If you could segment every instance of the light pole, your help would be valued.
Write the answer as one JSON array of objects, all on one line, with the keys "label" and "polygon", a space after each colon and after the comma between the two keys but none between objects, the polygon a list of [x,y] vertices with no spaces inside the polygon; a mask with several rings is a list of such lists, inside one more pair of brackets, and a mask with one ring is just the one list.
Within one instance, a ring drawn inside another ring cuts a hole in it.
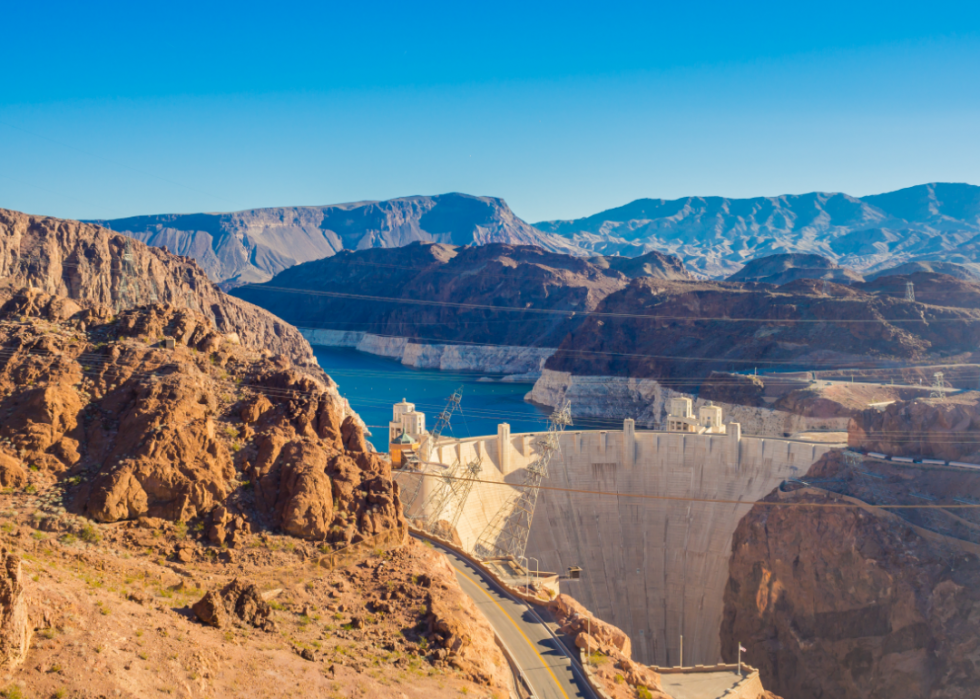
[{"label": "light pole", "polygon": [[529,567],[529,563],[527,557],[521,555],[518,560],[523,560],[525,563],[524,569],[526,581],[526,585],[528,588],[530,584]]}]

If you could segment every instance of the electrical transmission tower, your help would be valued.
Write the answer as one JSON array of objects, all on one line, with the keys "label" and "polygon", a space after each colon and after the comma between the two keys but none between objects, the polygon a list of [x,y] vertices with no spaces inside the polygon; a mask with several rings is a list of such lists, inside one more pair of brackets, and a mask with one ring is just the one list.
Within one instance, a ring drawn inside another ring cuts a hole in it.
[{"label": "electrical transmission tower", "polygon": [[571,424],[570,402],[566,402],[549,417],[549,430],[545,438],[537,443],[538,457],[526,467],[523,481],[519,489],[494,516],[481,535],[475,547],[475,553],[482,558],[511,555],[517,560],[524,555],[541,484],[548,474],[548,466],[554,455],[560,451],[559,439],[566,426]]},{"label": "electrical transmission tower", "polygon": [[906,283],[905,300],[911,302],[915,302],[914,285],[912,281],[907,281]]},{"label": "electrical transmission tower", "polygon": [[446,405],[443,410],[439,415],[428,437],[420,446],[420,450],[428,450],[423,452],[424,456],[423,461],[428,461],[431,451],[435,446],[445,429],[449,427],[452,414],[457,409],[461,410],[460,406],[463,390],[463,386],[459,386],[449,398]]},{"label": "electrical transmission tower", "polygon": [[449,526],[447,534],[451,536],[456,527],[472,488],[482,469],[482,458],[476,457],[463,466],[458,459],[449,472],[439,477],[439,486],[424,503],[422,509],[425,530],[435,534],[441,534],[438,525],[440,521],[446,521]]},{"label": "electrical transmission tower", "polygon": [[930,395],[930,398],[941,400],[945,400],[947,391],[952,387],[944,381],[944,375],[941,371],[934,374],[935,382],[933,386],[933,390]]},{"label": "electrical transmission tower", "polygon": [[[441,436],[443,431],[450,426],[451,417],[454,411],[459,408],[464,388],[460,385],[448,399],[446,405],[438,417],[428,437],[420,447],[420,451],[428,446],[430,451]],[[409,464],[403,464],[402,471],[410,471],[419,473],[415,486],[410,496],[403,501],[406,517],[411,510],[421,490],[424,478],[421,474],[424,469],[424,463],[415,463],[413,468],[404,468]],[[423,462],[427,461],[429,454],[424,454]]]}]

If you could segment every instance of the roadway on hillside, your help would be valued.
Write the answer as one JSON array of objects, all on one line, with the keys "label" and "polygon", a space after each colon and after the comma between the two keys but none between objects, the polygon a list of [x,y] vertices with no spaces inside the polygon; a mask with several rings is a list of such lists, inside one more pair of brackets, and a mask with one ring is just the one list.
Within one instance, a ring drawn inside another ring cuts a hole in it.
[{"label": "roadway on hillside", "polygon": [[478,606],[504,643],[530,683],[536,699],[597,699],[595,695],[560,644],[536,615],[532,614],[527,604],[516,600],[503,592],[491,579],[465,559],[450,550],[439,547],[457,572],[457,577],[463,590]]}]

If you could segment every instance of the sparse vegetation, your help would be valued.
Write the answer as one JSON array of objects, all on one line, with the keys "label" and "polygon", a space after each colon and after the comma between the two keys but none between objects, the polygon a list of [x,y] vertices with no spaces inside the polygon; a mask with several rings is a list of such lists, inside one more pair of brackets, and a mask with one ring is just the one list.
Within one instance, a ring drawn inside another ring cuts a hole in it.
[{"label": "sparse vegetation", "polygon": [[101,534],[93,524],[87,523],[81,530],[79,533],[79,537],[85,542],[91,544],[98,544],[101,540]]},{"label": "sparse vegetation", "polygon": [[26,695],[19,685],[11,685],[4,689],[0,695],[5,699],[26,699]]},{"label": "sparse vegetation", "polygon": [[637,688],[637,695],[638,699],[653,699],[653,695],[647,687],[640,685]]}]

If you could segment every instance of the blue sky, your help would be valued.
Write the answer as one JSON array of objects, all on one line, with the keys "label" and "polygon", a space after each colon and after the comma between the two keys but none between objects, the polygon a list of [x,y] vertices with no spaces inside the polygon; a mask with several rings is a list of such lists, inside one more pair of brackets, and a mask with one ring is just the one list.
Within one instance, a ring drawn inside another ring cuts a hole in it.
[{"label": "blue sky", "polygon": [[165,212],[223,211],[266,206],[320,204],[456,191],[504,197],[518,215],[530,221],[583,216],[642,197],[749,196],[828,190],[864,195],[930,181],[980,182],[980,3],[908,2],[734,3],[510,3],[49,3],[7,3],[0,58],[0,207],[73,218],[107,218]]}]

